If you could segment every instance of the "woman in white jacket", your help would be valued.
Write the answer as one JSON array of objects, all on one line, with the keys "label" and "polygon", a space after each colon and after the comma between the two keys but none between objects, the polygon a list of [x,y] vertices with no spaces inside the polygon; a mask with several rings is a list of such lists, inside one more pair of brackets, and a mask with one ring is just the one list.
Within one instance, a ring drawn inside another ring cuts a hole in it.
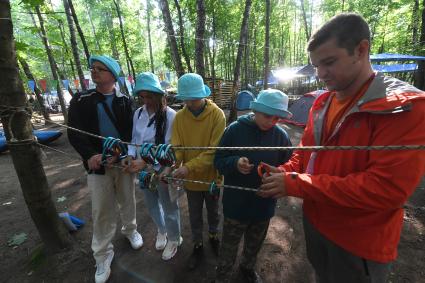
[{"label": "woman in white jacket", "polygon": [[[166,105],[165,93],[161,88],[158,77],[150,72],[145,72],[140,74],[136,78],[136,84],[133,94],[138,96],[143,100],[144,105],[135,111],[133,120],[132,143],[140,145],[145,143],[162,144],[170,144],[172,125],[176,112]],[[177,200],[171,202],[168,190],[168,186],[163,182],[159,182],[156,192],[148,189],[143,189],[144,197],[149,213],[157,227],[158,231],[155,246],[157,250],[163,250],[162,259],[167,260],[171,259],[176,253],[183,240],[181,236],[179,207]],[[159,172],[161,169],[161,165],[148,166],[140,157],[135,146],[129,146],[128,154],[134,159],[126,169],[131,172],[137,172],[143,170]]]}]

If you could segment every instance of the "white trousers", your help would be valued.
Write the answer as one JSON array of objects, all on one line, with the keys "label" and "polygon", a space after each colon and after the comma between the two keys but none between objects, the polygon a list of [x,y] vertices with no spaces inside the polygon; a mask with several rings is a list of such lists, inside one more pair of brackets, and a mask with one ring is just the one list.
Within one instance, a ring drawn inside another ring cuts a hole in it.
[{"label": "white trousers", "polygon": [[137,230],[136,217],[135,183],[134,174],[123,173],[120,168],[113,168],[109,169],[105,168],[105,175],[88,174],[88,186],[91,191],[93,227],[92,248],[94,257],[97,263],[104,261],[108,255],[113,249],[112,240],[116,232],[117,220],[117,212],[119,212],[122,224],[121,232],[125,235],[129,235]]}]

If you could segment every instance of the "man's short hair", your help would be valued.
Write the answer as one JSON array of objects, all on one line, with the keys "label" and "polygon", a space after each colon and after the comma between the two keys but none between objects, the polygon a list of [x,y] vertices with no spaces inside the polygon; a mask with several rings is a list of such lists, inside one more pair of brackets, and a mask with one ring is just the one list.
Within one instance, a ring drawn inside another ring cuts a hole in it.
[{"label": "man's short hair", "polygon": [[346,49],[351,56],[354,52],[355,47],[363,40],[366,39],[370,42],[370,30],[368,25],[362,16],[354,13],[343,13],[333,17],[318,30],[313,34],[308,43],[307,48],[308,52],[314,51],[318,47],[330,39],[335,38],[339,47]]}]

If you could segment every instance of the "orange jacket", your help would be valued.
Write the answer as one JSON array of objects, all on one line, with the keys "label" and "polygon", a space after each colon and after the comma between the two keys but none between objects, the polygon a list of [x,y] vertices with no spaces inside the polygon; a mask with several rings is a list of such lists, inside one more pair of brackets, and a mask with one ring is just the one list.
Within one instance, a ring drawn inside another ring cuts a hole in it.
[{"label": "orange jacket", "polygon": [[[385,263],[395,259],[403,221],[403,205],[414,191],[425,171],[425,150],[335,150],[333,151],[296,151],[288,162],[280,167],[285,171],[284,178],[288,195],[304,199],[303,210],[306,217],[317,230],[334,243],[355,255],[367,259]],[[336,126],[334,131],[324,145],[425,145],[425,93],[397,79],[386,77],[378,73],[366,92]],[[312,106],[308,123],[299,146],[320,145],[323,122],[330,100],[330,92],[321,95]]]}]

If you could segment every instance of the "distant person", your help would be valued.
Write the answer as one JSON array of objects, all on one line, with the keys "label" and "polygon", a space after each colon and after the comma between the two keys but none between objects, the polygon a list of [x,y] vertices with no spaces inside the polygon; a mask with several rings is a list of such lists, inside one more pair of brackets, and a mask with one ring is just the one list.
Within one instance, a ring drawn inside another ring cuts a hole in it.
[{"label": "distant person", "polygon": [[[125,235],[134,249],[140,249],[143,244],[143,239],[137,231],[134,174],[123,173],[120,168],[110,167],[116,162],[116,158],[109,158],[104,165],[102,161],[102,148],[103,140],[69,129],[68,136],[70,143],[81,156],[85,167],[88,173],[87,182],[91,192],[93,227],[92,249],[96,264],[95,282],[107,282],[111,271],[110,266],[114,256],[112,241],[116,231],[118,213],[116,208],[118,208],[122,224],[121,233]],[[119,77],[120,65],[113,59],[106,56],[91,56],[89,61],[92,79],[96,85],[96,89],[91,89],[75,95],[70,102],[68,126],[76,128],[97,135],[118,138],[127,142],[131,142],[133,110],[131,100],[114,87]]]},{"label": "distant person", "polygon": [[[224,112],[213,102],[207,99],[211,92],[209,88],[205,85],[201,76],[191,73],[179,77],[176,98],[184,101],[185,107],[177,112],[173,125],[171,143],[176,146],[217,146],[222,135],[226,124]],[[193,252],[188,261],[188,268],[192,270],[196,268],[203,258],[203,206],[205,201],[209,225],[208,232],[209,241],[214,252],[217,256],[219,248],[219,221],[220,219],[218,210],[219,204],[218,200],[208,193],[209,185],[186,182],[185,187],[187,196],[190,222],[192,234],[192,240],[194,245]],[[173,177],[208,182],[216,181],[220,176],[213,165],[214,150],[176,150],[177,164],[183,165],[174,171]]]},{"label": "distant person", "polygon": [[[149,72],[140,73],[136,78],[136,82],[134,93],[142,99],[144,105],[135,111],[133,119],[133,126],[132,143],[140,145],[146,143],[157,144],[155,145],[170,143],[173,122],[176,112],[166,105],[165,93],[162,89],[157,76]],[[162,260],[169,260],[174,257],[183,240],[181,236],[180,219],[180,213],[177,199],[173,202],[170,198],[168,186],[165,182],[159,182],[156,191],[152,191],[146,188],[143,191],[147,208],[151,217],[156,225],[157,229],[155,248],[162,251]],[[150,173],[156,172],[158,175],[163,169],[159,164],[154,166],[148,165],[137,153],[137,148],[130,145],[128,154],[134,158],[127,170],[134,173],[143,170]]]},{"label": "distant person", "polygon": [[[386,282],[392,262],[396,259],[404,212],[403,206],[418,184],[425,172],[425,150],[354,150],[328,150],[314,151],[296,150],[290,161],[278,167],[269,167],[274,173],[263,178],[260,195],[269,198],[278,198],[286,196],[295,196],[303,199],[304,227],[308,258],[313,266],[318,282]],[[336,16],[323,25],[311,38],[307,47],[312,65],[316,67],[318,76],[329,90],[316,99],[311,109],[309,119],[299,146],[342,146],[425,145],[425,93],[402,81],[376,73],[372,69],[369,56],[371,45],[369,26],[358,14],[346,13]]]},{"label": "distant person", "polygon": [[[268,230],[270,220],[274,215],[277,200],[268,198],[261,198],[253,191],[246,191],[229,188],[223,188],[223,211],[224,217],[222,241],[219,256],[218,267],[216,273],[216,282],[227,282],[231,277],[231,273],[237,254],[240,241],[244,236],[244,245],[239,269],[244,278],[244,282],[262,282],[260,276],[255,270],[257,255],[262,246]],[[257,99],[249,104],[253,112],[240,117],[226,128],[219,145],[221,147],[270,147],[293,146],[286,131],[276,124],[281,118],[289,118],[291,114],[288,110],[288,96],[277,89],[268,89],[260,92]],[[261,184],[261,178],[257,172],[257,168],[261,161],[266,162],[274,166],[284,163],[292,156],[290,151],[221,151],[216,151],[214,163],[219,172],[224,176],[224,184],[258,189]]]}]

